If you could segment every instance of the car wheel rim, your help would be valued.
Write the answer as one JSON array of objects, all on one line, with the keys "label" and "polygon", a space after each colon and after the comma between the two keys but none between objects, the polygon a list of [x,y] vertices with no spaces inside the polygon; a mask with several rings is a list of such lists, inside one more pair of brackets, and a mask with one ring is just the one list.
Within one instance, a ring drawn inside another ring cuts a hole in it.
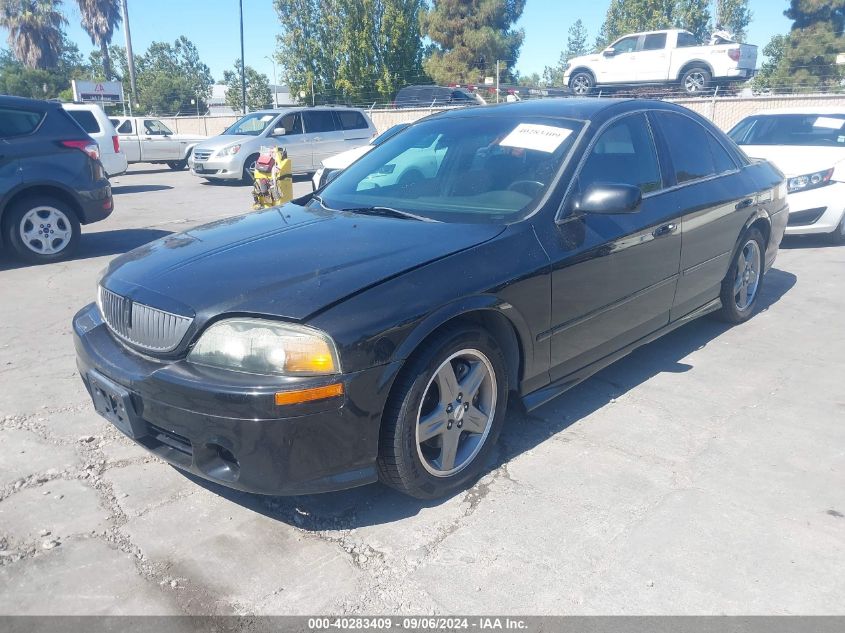
[{"label": "car wheel rim", "polygon": [[742,249],[738,262],[733,290],[736,307],[741,311],[747,310],[753,303],[758,289],[761,271],[761,255],[758,243],[754,240],[749,240]]},{"label": "car wheel rim", "polygon": [[250,180],[254,180],[254,174],[257,164],[257,160],[253,161],[247,165],[246,170],[248,177]]},{"label": "car wheel rim", "polygon": [[38,206],[28,211],[23,217],[19,226],[19,231],[22,242],[30,250],[39,255],[51,255],[59,253],[66,248],[72,236],[72,225],[66,214],[56,208],[48,206]]},{"label": "car wheel rim", "polygon": [[587,79],[582,76],[578,76],[573,80],[572,85],[573,91],[577,94],[585,94],[589,89],[589,83]]},{"label": "car wheel rim", "polygon": [[456,474],[468,466],[479,453],[489,435],[496,409],[497,391],[496,377],[489,359],[478,350],[464,349],[453,354],[441,364],[429,381],[424,392],[418,413],[415,433],[418,456],[426,471],[437,477],[446,477]]},{"label": "car wheel rim", "polygon": [[698,92],[703,90],[705,82],[703,74],[699,72],[689,74],[685,81],[685,87],[688,92]]}]

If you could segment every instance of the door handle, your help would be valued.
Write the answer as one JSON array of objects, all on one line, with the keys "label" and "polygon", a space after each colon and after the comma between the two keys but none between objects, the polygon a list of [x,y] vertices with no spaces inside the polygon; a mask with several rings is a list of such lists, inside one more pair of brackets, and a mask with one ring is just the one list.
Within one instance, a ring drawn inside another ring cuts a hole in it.
[{"label": "door handle", "polygon": [[748,208],[754,204],[754,198],[746,198],[736,204],[735,207],[737,211]]},{"label": "door handle", "polygon": [[653,237],[657,238],[667,236],[675,232],[677,225],[673,223],[669,223],[661,226],[655,229],[652,233]]}]

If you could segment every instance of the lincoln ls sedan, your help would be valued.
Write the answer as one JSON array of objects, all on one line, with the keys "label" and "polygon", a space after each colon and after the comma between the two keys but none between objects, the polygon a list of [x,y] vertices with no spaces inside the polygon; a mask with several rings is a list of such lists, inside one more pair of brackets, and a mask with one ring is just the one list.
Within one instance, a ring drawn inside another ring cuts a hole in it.
[{"label": "lincoln ls sedan", "polygon": [[[504,422],[509,399],[536,408],[639,346],[710,312],[733,324],[749,320],[759,302],[766,272],[775,259],[788,216],[784,175],[765,160],[752,161],[713,124],[681,106],[644,100],[569,99],[528,102],[446,113],[420,121],[361,157],[325,187],[283,206],[235,217],[163,238],[113,260],[98,283],[97,300],[79,311],[73,322],[79,370],[97,411],[141,446],[180,469],[236,489],[265,494],[299,494],[335,490],[379,481],[418,498],[437,498],[471,484],[484,469]],[[376,176],[412,159],[437,166],[391,182]]]}]

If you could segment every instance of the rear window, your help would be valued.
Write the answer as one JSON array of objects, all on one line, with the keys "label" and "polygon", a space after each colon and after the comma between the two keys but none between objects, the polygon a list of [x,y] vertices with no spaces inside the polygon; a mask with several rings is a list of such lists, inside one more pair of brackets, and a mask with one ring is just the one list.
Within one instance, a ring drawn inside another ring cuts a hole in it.
[{"label": "rear window", "polygon": [[738,124],[727,134],[739,145],[825,146],[845,147],[845,114],[784,114],[748,117]]},{"label": "rear window", "polygon": [[336,111],[335,114],[339,121],[341,128],[345,130],[362,129],[368,128],[368,125],[364,117],[360,112],[354,111]]},{"label": "rear window", "polygon": [[693,35],[689,33],[683,32],[679,33],[677,41],[677,47],[692,47],[699,46],[699,43]]},{"label": "rear window", "polygon": [[0,107],[0,138],[6,138],[31,134],[38,127],[44,115],[41,113],[18,109]]},{"label": "rear window", "polygon": [[117,128],[117,132],[121,134],[132,134],[133,132],[132,124],[131,120],[126,120]]},{"label": "rear window", "polygon": [[666,45],[666,36],[665,32],[660,34],[654,34],[646,35],[642,49],[643,51],[658,50],[664,49]]},{"label": "rear window", "polygon": [[99,133],[101,130],[98,122],[92,112],[85,110],[68,110],[68,114],[80,125],[85,132],[90,134],[95,133]]}]

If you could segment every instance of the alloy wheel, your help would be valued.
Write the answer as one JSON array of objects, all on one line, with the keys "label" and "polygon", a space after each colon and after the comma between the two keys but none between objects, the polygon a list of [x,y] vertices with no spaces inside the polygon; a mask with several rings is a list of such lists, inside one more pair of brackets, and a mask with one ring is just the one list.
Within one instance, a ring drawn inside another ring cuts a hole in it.
[{"label": "alloy wheel", "polygon": [[22,243],[30,250],[39,255],[53,255],[59,253],[67,247],[72,237],[73,231],[72,225],[65,213],[54,207],[43,205],[34,207],[25,213],[19,224],[19,231]]},{"label": "alloy wheel", "polygon": [[703,91],[705,84],[705,78],[702,72],[689,73],[685,79],[685,90],[689,93],[695,93]]},{"label": "alloy wheel", "polygon": [[744,245],[737,263],[736,275],[733,288],[735,304],[737,308],[742,311],[748,309],[754,301],[759,284],[761,271],[761,263],[762,259],[759,245],[756,240],[750,240]]},{"label": "alloy wheel", "polygon": [[590,83],[586,76],[580,75],[573,79],[571,87],[575,94],[583,95],[588,93],[590,89]]}]

